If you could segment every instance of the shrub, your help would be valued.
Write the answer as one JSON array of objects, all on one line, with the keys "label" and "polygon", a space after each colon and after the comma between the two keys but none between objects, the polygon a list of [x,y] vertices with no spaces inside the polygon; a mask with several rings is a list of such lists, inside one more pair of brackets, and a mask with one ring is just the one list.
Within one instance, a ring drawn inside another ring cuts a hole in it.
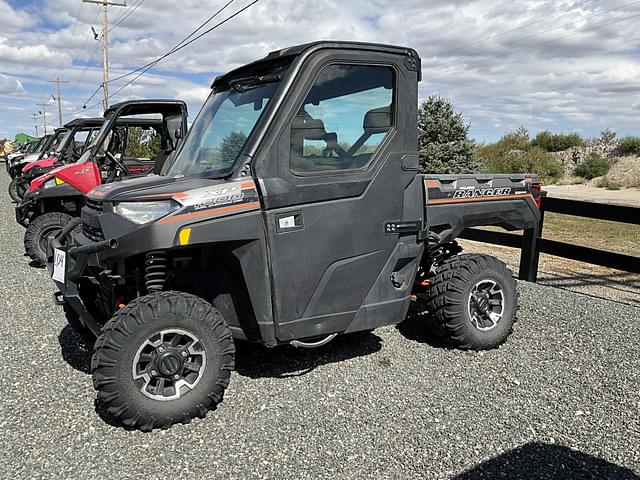
[{"label": "shrub", "polygon": [[604,188],[608,190],[620,190],[622,186],[622,184],[614,180],[612,180],[607,177],[603,177],[598,183],[597,186],[601,188]]},{"label": "shrub", "polygon": [[560,162],[549,153],[539,147],[531,145],[523,130],[519,129],[518,131],[507,133],[498,142],[478,147],[478,155],[483,164],[485,173],[534,173],[539,175],[545,183],[552,183],[563,176],[563,168]]},{"label": "shrub", "polygon": [[418,136],[421,171],[428,173],[476,173],[481,167],[475,155],[475,142],[468,138],[469,125],[465,123],[461,114],[454,111],[451,103],[445,98],[438,96],[432,96],[420,105],[418,112]]},{"label": "shrub", "polygon": [[640,155],[640,137],[634,136],[626,136],[621,140],[620,147],[620,152],[625,155]]},{"label": "shrub", "polygon": [[550,132],[545,130],[538,133],[535,138],[531,143],[533,146],[537,146],[549,152],[554,152],[563,151],[573,147],[579,146],[584,143],[582,138],[578,133],[562,134],[553,134]]},{"label": "shrub", "polygon": [[591,153],[587,160],[577,166],[575,170],[575,175],[589,179],[589,180],[594,178],[603,176],[607,174],[611,166],[610,162],[596,153]]}]

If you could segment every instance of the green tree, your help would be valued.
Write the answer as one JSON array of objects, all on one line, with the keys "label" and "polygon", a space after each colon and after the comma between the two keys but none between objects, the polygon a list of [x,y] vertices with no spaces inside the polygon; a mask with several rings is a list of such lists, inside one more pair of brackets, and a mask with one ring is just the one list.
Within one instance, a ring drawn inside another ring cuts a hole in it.
[{"label": "green tree", "polygon": [[247,135],[240,131],[238,132],[232,132],[223,138],[220,147],[222,161],[226,163],[230,163],[235,161],[240,153],[247,139]]},{"label": "green tree", "polygon": [[161,136],[157,131],[152,128],[144,129],[140,127],[129,127],[127,133],[127,143],[124,155],[125,157],[140,158],[148,158],[153,159],[159,153],[161,146]]},{"label": "green tree", "polygon": [[469,125],[465,123],[461,113],[455,112],[451,103],[445,98],[438,96],[431,96],[420,105],[418,112],[418,136],[421,172],[430,173],[474,173],[480,169],[480,165],[475,155],[475,142],[468,137]]},{"label": "green tree", "polygon": [[537,146],[549,152],[554,152],[563,151],[573,147],[579,146],[584,143],[582,138],[578,133],[562,134],[564,133],[554,134],[546,130],[538,133],[532,143],[533,146]]}]

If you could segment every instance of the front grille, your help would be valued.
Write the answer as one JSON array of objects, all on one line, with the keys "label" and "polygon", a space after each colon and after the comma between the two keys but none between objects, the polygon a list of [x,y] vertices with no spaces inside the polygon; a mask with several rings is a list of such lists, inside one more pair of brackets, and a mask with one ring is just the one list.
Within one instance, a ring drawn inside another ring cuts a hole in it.
[{"label": "front grille", "polygon": [[95,228],[90,226],[83,222],[82,227],[82,231],[85,236],[91,240],[96,242],[104,240],[104,236],[100,228]]}]

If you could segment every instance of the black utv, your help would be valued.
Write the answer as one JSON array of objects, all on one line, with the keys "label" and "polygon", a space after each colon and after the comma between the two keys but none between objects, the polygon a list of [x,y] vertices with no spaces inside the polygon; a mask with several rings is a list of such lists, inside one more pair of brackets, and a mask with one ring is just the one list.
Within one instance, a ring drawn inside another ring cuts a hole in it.
[{"label": "black utv", "polygon": [[503,263],[487,255],[464,255],[454,240],[466,226],[496,225],[509,229],[533,228],[537,224],[539,183],[535,175],[418,175],[417,109],[421,59],[411,48],[359,43],[321,42],[282,49],[215,79],[209,96],[176,156],[159,175],[100,186],[90,192],[81,216],[81,232],[73,235],[74,224],[49,239],[49,269],[59,291],[54,295],[72,325],[94,346],[91,368],[99,399],[126,426],[149,430],[201,417],[221,402],[234,365],[234,338],[274,346],[289,344],[302,347],[319,347],[338,335],[403,322],[411,303],[424,319],[424,327],[462,349],[485,349],[499,346],[511,332],[517,302],[515,280]]}]

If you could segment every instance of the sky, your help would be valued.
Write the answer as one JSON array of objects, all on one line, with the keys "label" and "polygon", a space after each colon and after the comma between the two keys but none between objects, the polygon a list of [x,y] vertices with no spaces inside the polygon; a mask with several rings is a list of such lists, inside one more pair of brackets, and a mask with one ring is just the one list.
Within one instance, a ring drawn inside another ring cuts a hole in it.
[{"label": "sky", "polygon": [[[196,42],[164,60],[111,99],[111,103],[132,98],[180,98],[187,101],[192,120],[208,95],[214,76],[280,48],[320,39],[349,40],[397,44],[416,48],[422,59],[421,100],[435,94],[449,98],[471,126],[470,135],[480,142],[492,141],[523,124],[533,136],[540,130],[574,131],[591,138],[608,126],[620,135],[640,134],[640,0],[503,0],[259,0],[256,4]],[[102,80],[102,51],[90,28],[101,29],[100,6],[76,0],[0,0],[0,138],[13,137],[17,132],[35,133],[33,114],[45,108],[48,127],[58,123],[54,84],[47,81],[58,78],[70,82],[62,85],[62,102],[64,122],[78,116],[101,116],[101,91],[88,101]],[[111,79],[154,60],[172,48],[228,0],[127,0],[128,7],[109,7]],[[251,0],[234,0],[210,25],[217,23],[248,4]],[[110,83],[112,93],[132,77]],[[42,115],[38,115],[37,124],[42,134]]]}]

